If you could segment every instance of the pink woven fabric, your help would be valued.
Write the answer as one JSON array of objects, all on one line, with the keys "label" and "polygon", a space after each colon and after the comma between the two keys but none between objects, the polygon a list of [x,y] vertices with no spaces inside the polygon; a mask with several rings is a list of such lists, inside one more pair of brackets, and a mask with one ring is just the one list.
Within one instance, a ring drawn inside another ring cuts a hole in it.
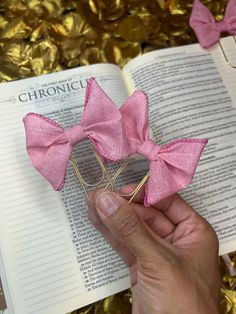
[{"label": "pink woven fabric", "polygon": [[112,101],[99,86],[94,79],[90,79],[87,87],[85,99],[85,108],[81,120],[79,124],[67,129],[63,129],[59,124],[41,115],[34,113],[30,113],[25,116],[23,120],[25,126],[26,138],[26,147],[33,166],[45,177],[52,186],[54,190],[58,190],[63,189],[69,159],[72,152],[73,146],[82,141],[88,139],[92,141],[100,155],[106,159],[115,161],[123,159],[123,150],[124,136],[120,112]]},{"label": "pink woven fabric", "polygon": [[132,94],[119,111],[111,100],[92,78],[88,84],[85,100],[85,108],[80,123],[68,129],[64,129],[57,123],[41,115],[34,113],[27,114],[24,118],[24,122],[26,134],[26,144],[27,150],[33,165],[48,181],[55,190],[63,189],[69,159],[74,145],[88,139],[93,143],[101,156],[106,159],[116,161],[121,160],[133,154],[137,153],[141,154],[150,160],[150,176],[146,185],[145,206],[149,206],[164,198],[169,196],[185,187],[191,182],[202,151],[207,141],[206,139],[180,139],[163,146],[159,146],[149,139],[148,128],[148,101],[146,95],[139,90]]},{"label": "pink woven fabric", "polygon": [[150,206],[167,197],[179,191],[187,186],[192,180],[203,149],[207,142],[207,139],[179,139],[162,146],[156,144],[151,140],[149,139],[148,128],[148,100],[146,95],[140,91],[136,91],[120,109],[121,113],[125,132],[128,143],[129,155],[137,153],[146,157],[150,162],[150,175],[146,185],[144,202],[145,206]]},{"label": "pink woven fabric", "polygon": [[219,22],[216,22],[213,16],[206,6],[202,4],[199,0],[194,0],[192,11],[190,19],[190,25],[194,31],[200,43],[203,48],[208,48],[215,44],[219,40],[221,32],[228,32],[229,34],[236,35],[236,0],[229,0],[225,11],[225,15],[223,20]]}]

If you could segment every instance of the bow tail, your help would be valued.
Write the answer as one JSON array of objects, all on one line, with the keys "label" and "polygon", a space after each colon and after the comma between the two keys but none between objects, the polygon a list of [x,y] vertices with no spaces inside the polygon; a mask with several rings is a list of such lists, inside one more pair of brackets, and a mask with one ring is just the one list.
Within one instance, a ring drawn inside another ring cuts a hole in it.
[{"label": "bow tail", "polygon": [[193,175],[166,163],[161,158],[157,158],[159,159],[150,163],[150,176],[146,185],[144,204],[147,208],[148,207],[170,196],[184,188],[189,184],[192,180]]},{"label": "bow tail", "polygon": [[68,142],[67,144],[64,144],[63,153],[61,147],[59,147],[63,144],[55,144],[47,149],[40,147],[36,147],[32,146],[32,147],[27,146],[27,150],[30,157],[31,161],[34,166],[40,173],[52,186],[54,190],[58,191],[62,189],[64,185],[67,169],[69,158],[71,154],[71,148]]}]

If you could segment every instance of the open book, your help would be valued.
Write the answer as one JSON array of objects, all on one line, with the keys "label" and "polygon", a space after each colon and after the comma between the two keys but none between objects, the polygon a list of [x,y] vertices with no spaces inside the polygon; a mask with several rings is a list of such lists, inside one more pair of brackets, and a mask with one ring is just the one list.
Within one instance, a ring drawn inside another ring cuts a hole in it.
[{"label": "open book", "polygon": [[[163,144],[175,139],[185,137],[208,138],[209,142],[204,151],[192,184],[180,194],[204,217],[213,225],[220,239],[220,254],[236,250],[236,87],[236,71],[227,65],[221,51],[218,46],[209,51],[205,51],[198,44],[176,48],[166,49],[148,53],[129,62],[122,71],[117,66],[109,64],[100,64],[82,67],[44,76],[8,83],[0,85],[0,135],[0,175],[1,179],[0,194],[0,275],[3,285],[9,314],[63,314],[130,287],[128,270],[122,261],[89,223],[82,189],[70,165],[64,190],[56,193],[32,166],[25,149],[25,135],[22,119],[25,114],[31,111],[40,113],[56,120],[64,127],[71,126],[79,121],[83,108],[85,91],[87,80],[93,76],[117,105],[121,106],[129,94],[136,89],[144,90],[149,97],[149,119],[154,138],[158,144]],[[236,62],[236,49],[230,37],[221,40],[229,55]],[[138,169],[142,168],[137,159],[132,176],[140,175]],[[87,153],[80,150],[86,164]]]}]

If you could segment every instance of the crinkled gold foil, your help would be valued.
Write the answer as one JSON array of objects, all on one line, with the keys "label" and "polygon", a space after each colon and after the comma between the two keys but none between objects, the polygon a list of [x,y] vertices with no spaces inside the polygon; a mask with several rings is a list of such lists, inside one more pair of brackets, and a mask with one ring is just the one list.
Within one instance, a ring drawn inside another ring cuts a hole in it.
[{"label": "crinkled gold foil", "polygon": [[224,314],[236,314],[236,252],[231,252],[227,257],[229,261],[229,265],[224,261],[222,257],[219,259],[219,263],[221,274],[222,279],[221,300],[221,313]]},{"label": "crinkled gold foil", "polygon": [[32,46],[30,65],[31,65],[31,69],[34,75],[37,75],[49,73],[56,70],[60,70],[62,69],[58,62],[59,56],[58,51],[58,47],[50,40],[42,40],[34,43]]},{"label": "crinkled gold foil", "polygon": [[90,0],[89,2],[91,10],[96,14],[97,14],[100,20],[104,20],[113,21],[119,19],[125,12],[126,4],[125,6],[126,2],[125,0]]},{"label": "crinkled gold foil", "polygon": [[[232,268],[236,274],[236,252],[229,253],[229,258],[231,261],[231,270],[229,270],[221,256],[219,259],[219,265],[221,273],[222,279],[221,299],[220,306],[221,310],[221,314],[236,314],[236,275],[230,275],[232,272]],[[132,291],[128,290],[112,296],[81,309],[68,314],[131,314],[132,304],[132,297],[131,292]]]},{"label": "crinkled gold foil", "polygon": [[[124,66],[128,61],[142,53],[161,48],[188,44],[196,42],[195,35],[188,25],[189,17],[193,0],[60,0],[0,0],[0,82],[4,82],[57,71],[68,68],[100,62],[109,62]],[[128,290],[73,312],[73,314],[126,314],[131,313],[131,294]],[[222,279],[221,309],[223,314],[236,314],[236,276],[232,275],[221,258],[219,263],[221,271]],[[218,21],[222,19],[227,0],[202,0],[207,5]],[[230,254],[232,267],[236,267],[236,252]]]},{"label": "crinkled gold foil", "polygon": [[[196,38],[188,25],[189,16],[192,4],[192,0],[107,0],[2,0],[0,4],[0,59],[1,63],[0,70],[0,82],[43,74],[77,66],[100,62],[109,62],[124,66],[129,60],[142,53],[165,47],[182,45],[196,42]],[[218,1],[205,0],[204,2],[219,21],[223,16],[226,0]]]},{"label": "crinkled gold foil", "polygon": [[131,292],[132,291],[129,290],[122,292],[112,296],[108,297],[103,300],[97,302],[81,309],[67,314],[130,314],[132,311],[132,299]]}]

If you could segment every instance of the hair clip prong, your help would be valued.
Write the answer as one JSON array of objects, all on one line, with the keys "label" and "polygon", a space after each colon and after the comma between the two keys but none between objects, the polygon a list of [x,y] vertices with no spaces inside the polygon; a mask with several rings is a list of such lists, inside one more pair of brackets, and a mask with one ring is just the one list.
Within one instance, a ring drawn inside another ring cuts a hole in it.
[{"label": "hair clip prong", "polygon": [[[222,53],[224,57],[225,61],[231,68],[236,69],[236,64],[232,64],[229,60],[225,51],[220,41],[220,38],[218,42],[218,43]],[[232,36],[234,40],[236,46],[236,40],[235,36]]]},{"label": "hair clip prong", "polygon": [[78,178],[86,196],[90,201],[94,203],[94,201],[90,198],[88,194],[87,187],[97,188],[95,187],[97,187],[104,181],[105,177],[109,180],[108,186],[111,186],[111,189],[114,190],[114,186],[107,171],[106,167],[105,167],[101,158],[97,152],[94,148],[92,148],[94,156],[95,156],[102,171],[102,178],[97,183],[93,184],[87,183],[83,178],[77,164],[77,160],[72,156],[70,159],[74,170]]},{"label": "hair clip prong", "polygon": [[[114,183],[115,181],[118,177],[123,171],[129,163],[132,158],[131,157],[127,158],[116,172],[112,178],[111,177],[110,181],[104,189],[105,192],[109,187],[111,184],[112,189],[115,190]],[[128,194],[127,196],[129,196]]]},{"label": "hair clip prong", "polygon": [[[120,195],[124,197],[132,197],[129,199],[129,203],[131,202],[140,190],[147,180],[150,174],[150,169],[147,173],[136,187],[131,193],[127,194],[120,193],[120,192],[115,189],[115,184],[114,184],[116,180],[119,176],[122,173],[129,163],[131,159],[133,159],[132,157],[128,157],[123,163],[114,175],[110,180],[110,181],[112,185],[112,190],[113,190]],[[109,182],[104,189],[105,192],[108,188],[109,188],[110,184]]]},{"label": "hair clip prong", "polygon": [[131,198],[129,199],[129,203],[131,203],[134,198],[140,190],[144,184],[145,184],[148,179],[150,175],[150,169],[148,172],[137,186],[133,192],[131,193],[133,194]]},{"label": "hair clip prong", "polygon": [[84,181],[81,174],[80,173],[79,168],[78,168],[76,159],[73,157],[70,158],[70,159],[74,170],[79,180],[82,187],[87,198],[91,201],[93,201],[89,198],[86,187],[85,186]]}]

